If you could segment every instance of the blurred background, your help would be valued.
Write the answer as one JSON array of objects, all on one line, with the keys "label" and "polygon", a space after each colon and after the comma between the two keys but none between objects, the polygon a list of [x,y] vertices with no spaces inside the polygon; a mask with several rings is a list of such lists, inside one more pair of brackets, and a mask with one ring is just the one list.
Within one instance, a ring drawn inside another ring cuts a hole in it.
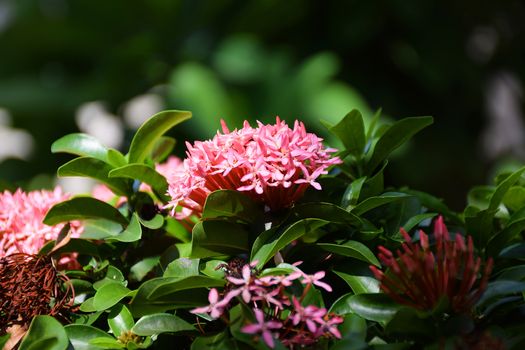
[{"label": "blurred background", "polygon": [[[427,191],[445,199],[453,209],[462,209],[469,186],[490,182],[496,168],[523,161],[525,157],[524,101],[523,86],[525,79],[525,4],[521,1],[433,1],[423,0],[331,1],[267,0],[263,1],[117,0],[103,2],[88,0],[0,0],[0,186],[6,188],[20,185],[29,189],[50,185],[57,167],[70,157],[50,153],[50,145],[56,139],[70,132],[85,132],[97,136],[108,146],[126,150],[135,129],[148,117],[160,110],[170,108],[191,110],[195,117],[175,131],[179,141],[207,138],[217,131],[221,117],[232,127],[241,126],[244,119],[271,122],[277,114],[291,123],[295,119],[304,120],[309,129],[326,135],[318,119],[336,122],[352,109],[357,107],[368,119],[379,107],[389,119],[421,115],[434,115],[435,124],[422,132],[389,163],[387,183]],[[180,141],[176,152],[183,154],[185,145]]]}]

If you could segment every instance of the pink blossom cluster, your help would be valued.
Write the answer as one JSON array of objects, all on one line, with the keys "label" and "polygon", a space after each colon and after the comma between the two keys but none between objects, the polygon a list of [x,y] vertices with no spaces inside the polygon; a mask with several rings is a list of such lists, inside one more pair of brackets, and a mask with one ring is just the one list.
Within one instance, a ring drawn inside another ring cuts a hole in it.
[{"label": "pink blossom cluster", "polygon": [[[332,313],[328,313],[327,309],[311,305],[303,306],[302,302],[311,287],[315,285],[328,291],[332,291],[331,287],[321,280],[325,275],[324,271],[320,271],[312,275],[307,274],[297,268],[292,272],[286,275],[274,275],[260,276],[255,268],[256,263],[245,264],[240,271],[226,271],[228,283],[221,298],[216,288],[211,289],[208,297],[210,304],[206,306],[193,309],[191,313],[200,314],[205,313],[214,318],[219,318],[230,308],[235,300],[242,302],[252,307],[256,321],[242,327],[241,331],[248,334],[252,334],[257,338],[262,337],[263,341],[272,349],[275,345],[274,339],[279,339],[283,345],[288,347],[312,345],[325,338],[342,338],[337,325],[343,322],[343,318]],[[289,288],[295,280],[304,285],[303,292],[300,298],[289,294]]]},{"label": "pink blossom cluster", "polygon": [[[254,199],[265,204],[272,210],[279,210],[290,206],[300,198],[310,185],[319,191],[322,187],[316,180],[321,175],[327,173],[327,167],[341,163],[340,158],[329,155],[337,150],[323,147],[321,138],[312,133],[307,133],[303,123],[296,120],[293,129],[277,117],[275,125],[265,125],[259,122],[255,129],[245,120],[243,129],[230,131],[222,120],[222,133],[218,132],[212,140],[198,141],[193,144],[187,143],[187,157],[179,168],[168,177],[169,187],[168,193],[172,198],[171,204],[173,216],[184,217],[193,214],[200,215],[207,197],[214,190],[227,189],[242,191]],[[177,205],[185,208],[180,212],[174,212]]]},{"label": "pink blossom cluster", "polygon": [[[53,191],[48,191],[44,190],[38,191],[25,192],[19,189],[13,193],[7,190],[0,194],[0,257],[16,253],[36,254],[42,248],[45,243],[56,239],[64,224],[49,226],[44,224],[43,220],[48,211],[52,206],[69,198],[68,194],[63,193],[60,187],[56,187]],[[71,222],[72,237],[78,237],[82,229],[80,222]]]}]

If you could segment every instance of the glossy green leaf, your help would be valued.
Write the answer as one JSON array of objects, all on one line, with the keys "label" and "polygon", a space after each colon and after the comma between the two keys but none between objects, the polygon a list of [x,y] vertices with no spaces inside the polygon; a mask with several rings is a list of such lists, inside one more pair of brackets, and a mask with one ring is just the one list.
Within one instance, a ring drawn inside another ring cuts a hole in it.
[{"label": "glossy green leaf", "polygon": [[108,316],[107,321],[108,319],[108,324],[115,337],[118,337],[124,332],[131,330],[135,323],[132,314],[126,306],[122,304],[118,304],[115,308],[112,309]]},{"label": "glossy green leaf", "polygon": [[103,350],[104,348],[93,345],[89,342],[93,339],[106,337],[104,338],[114,339],[112,336],[101,330],[97,328],[87,325],[71,324],[64,327],[70,342],[74,350]]},{"label": "glossy green leaf", "polygon": [[3,349],[5,345],[8,341],[10,337],[10,334],[8,333],[6,334],[5,334],[1,336],[0,337],[0,349]]},{"label": "glossy green leaf", "polygon": [[350,210],[351,212],[358,216],[363,214],[373,209],[383,205],[409,197],[411,196],[401,192],[385,192],[384,194],[377,196],[368,198],[363,201]]},{"label": "glossy green leaf", "polygon": [[403,225],[403,228],[408,232],[410,231],[421,223],[422,221],[433,218],[438,215],[435,213],[422,213],[424,214],[419,214],[412,217]]},{"label": "glossy green leaf", "polygon": [[367,179],[367,177],[361,177],[351,182],[351,183],[347,188],[343,196],[341,204],[344,207],[348,207],[353,208],[358,202],[362,187]]},{"label": "glossy green leaf", "polygon": [[202,276],[191,276],[182,279],[171,277],[164,277],[154,278],[143,283],[139,288],[130,305],[131,310],[134,316],[140,316],[156,312],[161,312],[181,307],[195,307],[207,304],[208,288],[224,286],[225,282],[224,279],[218,279]]},{"label": "glossy green leaf", "polygon": [[82,233],[82,239],[88,239],[101,240],[109,237],[118,235],[123,230],[122,225],[114,221],[103,219],[88,219],[83,222],[84,229]]},{"label": "glossy green leaf", "polygon": [[99,289],[97,291],[93,299],[93,306],[96,311],[100,311],[105,310],[113,306],[117,303],[124,298],[130,294],[130,290],[121,284],[119,283],[109,283],[104,285]]},{"label": "glossy green leaf", "polygon": [[142,235],[142,230],[137,213],[134,213],[128,226],[121,232],[116,235],[106,238],[107,241],[113,240],[123,242],[134,242],[141,239]]},{"label": "glossy green leaf", "polygon": [[397,311],[402,307],[391,300],[387,295],[379,293],[372,294],[359,294],[348,298],[347,300],[349,308],[355,313],[368,320],[383,323],[390,321]]},{"label": "glossy green leaf", "polygon": [[112,166],[116,168],[121,167],[127,164],[128,163],[126,157],[119,151],[115,149],[108,149],[107,155],[108,163]]},{"label": "glossy green leaf", "polygon": [[360,276],[347,274],[342,272],[335,271],[333,272],[340,277],[349,285],[352,290],[354,294],[373,293],[379,293],[379,282],[374,278],[367,276]]},{"label": "glossy green leaf", "polygon": [[230,190],[218,190],[208,195],[204,207],[202,217],[205,220],[219,218],[232,218],[239,221],[247,223],[251,223],[261,219],[262,213],[258,205],[250,198],[241,192]]},{"label": "glossy green leaf", "polygon": [[137,131],[131,143],[129,153],[129,163],[142,163],[153,151],[160,137],[169,130],[178,124],[190,118],[191,118],[191,112],[185,111],[167,110],[156,114],[146,121]]},{"label": "glossy green leaf", "polygon": [[151,256],[153,257],[148,257],[136,263],[130,268],[130,272],[129,276],[130,280],[135,281],[142,281],[147,274],[151,271],[158,265],[160,260],[160,256]]},{"label": "glossy green leaf", "polygon": [[154,163],[159,163],[165,160],[170,154],[174,148],[176,144],[176,140],[172,137],[162,136],[157,141],[151,153],[151,157]]},{"label": "glossy green leaf", "polygon": [[61,324],[57,320],[50,316],[44,315],[40,315],[33,318],[33,319],[27,333],[24,337],[19,347],[19,350],[66,350],[68,346],[68,338],[66,332]]},{"label": "glossy green leaf", "polygon": [[165,201],[169,200],[169,197],[166,195],[168,187],[168,184],[166,179],[154,169],[146,165],[142,164],[129,164],[119,168],[114,169],[109,172],[109,178],[126,178],[135,179],[147,184],[150,185],[155,194],[161,199]]},{"label": "glossy green leaf", "polygon": [[195,225],[192,232],[191,253],[191,258],[201,258],[226,255],[247,252],[249,248],[249,234],[244,227],[238,224],[221,220],[208,220],[199,222]]},{"label": "glossy green leaf", "polygon": [[62,137],[54,142],[51,147],[51,153],[68,153],[83,156],[89,156],[100,160],[104,162],[108,162],[107,155],[107,149],[93,136],[81,133],[74,133]]},{"label": "glossy green leaf", "polygon": [[165,221],[164,218],[161,214],[156,214],[152,219],[146,220],[140,217],[139,218],[140,223],[144,226],[153,230],[161,228],[164,224]]},{"label": "glossy green leaf", "polygon": [[199,275],[199,259],[179,258],[169,263],[164,272],[163,277],[169,277],[184,278],[186,277]]},{"label": "glossy green leaf", "polygon": [[381,266],[379,262],[371,250],[367,246],[360,242],[356,241],[348,241],[342,244],[320,243],[316,245],[324,250],[335,253],[339,255],[344,256],[355,258],[377,266]]},{"label": "glossy green leaf", "polygon": [[390,154],[393,151],[410,139],[411,137],[424,128],[433,123],[433,117],[413,117],[403,119],[396,122],[388,128],[384,134],[378,140],[370,156],[366,166],[366,173],[369,174],[373,172],[377,166],[381,164]]},{"label": "glossy green leaf", "polygon": [[487,304],[497,298],[517,293],[522,294],[525,290],[525,282],[520,281],[504,280],[497,280],[489,283],[485,291],[479,300],[477,304],[478,306],[482,305]]},{"label": "glossy green leaf", "polygon": [[94,338],[90,340],[90,344],[94,346],[103,348],[104,349],[123,349],[127,347],[116,339],[114,338],[102,337],[98,337],[100,338]]},{"label": "glossy green leaf", "polygon": [[200,336],[195,339],[192,344],[190,350],[239,350],[237,344],[228,335],[229,332],[223,332],[215,335],[209,336]]},{"label": "glossy green leaf", "polygon": [[[277,252],[293,241],[301,237],[319,229],[329,223],[328,221],[317,219],[303,219],[291,225],[281,233],[280,232],[266,231],[258,237],[252,249],[250,261],[258,261],[257,266],[258,268],[262,268]],[[265,233],[270,232],[269,235]]]},{"label": "glossy green leaf", "polygon": [[175,333],[195,331],[195,328],[190,324],[175,315],[161,313],[159,314],[147,315],[140,318],[132,329],[132,332],[141,336],[149,336],[164,333]]},{"label": "glossy green leaf", "polygon": [[131,187],[129,183],[120,179],[110,179],[107,174],[114,168],[107,163],[95,158],[89,157],[79,157],[70,161],[58,168],[57,173],[59,177],[73,176],[88,177],[95,179],[107,185],[111,191],[118,195],[126,196],[130,193]]},{"label": "glossy green leaf", "polygon": [[222,268],[218,267],[223,264],[226,264],[226,262],[221,260],[210,260],[200,265],[200,272],[205,275],[213,278],[220,279],[224,278],[225,276],[224,270]]},{"label": "glossy green leaf", "polygon": [[73,197],[73,198],[55,205],[49,210],[43,221],[46,224],[52,226],[62,222],[77,220],[101,218],[117,222],[125,226],[127,225],[127,220],[116,208],[102,201],[89,197]]},{"label": "glossy green leaf", "polygon": [[361,114],[358,110],[354,109],[346,115],[338,124],[330,128],[330,131],[340,139],[347,150],[351,152],[354,156],[359,157],[363,153],[366,142],[364,122]]},{"label": "glossy green leaf", "polygon": [[500,252],[505,246],[519,235],[525,228],[525,206],[511,216],[508,223],[506,224],[505,228],[493,236],[488,243],[487,249],[489,256],[497,256]]}]

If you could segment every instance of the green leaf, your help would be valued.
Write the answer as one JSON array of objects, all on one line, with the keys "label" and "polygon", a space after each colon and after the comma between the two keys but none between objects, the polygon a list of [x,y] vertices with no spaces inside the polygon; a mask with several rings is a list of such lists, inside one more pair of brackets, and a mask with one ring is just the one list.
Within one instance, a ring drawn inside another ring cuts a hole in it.
[{"label": "green leaf", "polygon": [[377,207],[396,201],[404,199],[411,196],[401,192],[385,192],[384,194],[377,196],[368,198],[363,201],[350,210],[354,214],[359,216]]},{"label": "green leaf", "polygon": [[338,124],[330,128],[330,131],[340,139],[347,150],[357,157],[360,157],[364,150],[366,144],[365,129],[363,119],[361,114],[358,110],[354,109],[346,115]]},{"label": "green leaf", "polygon": [[221,256],[247,252],[249,248],[249,234],[244,227],[238,224],[221,220],[209,220],[198,222],[194,227],[192,232],[191,255],[192,258],[201,258],[217,256]]},{"label": "green leaf", "polygon": [[190,118],[191,118],[191,112],[185,111],[168,110],[156,114],[144,123],[137,131],[131,142],[129,153],[129,163],[142,163],[152,152],[160,137],[166,132],[178,124]]},{"label": "green leaf", "polygon": [[215,335],[209,336],[200,336],[195,339],[192,344],[190,350],[239,350],[237,344],[228,336],[227,332],[223,332]]},{"label": "green leaf", "polygon": [[525,290],[525,282],[518,281],[504,280],[496,280],[488,284],[487,288],[477,303],[477,306],[484,305],[495,299],[511,294],[515,294],[517,293],[522,294]]},{"label": "green leaf", "polygon": [[158,139],[151,153],[151,157],[154,163],[159,163],[165,160],[170,154],[176,145],[176,141],[173,137],[163,136]]},{"label": "green leaf", "polygon": [[343,196],[341,204],[344,207],[348,207],[353,208],[357,204],[363,185],[367,179],[367,177],[361,177],[351,182],[351,183],[347,188]]},{"label": "green leaf", "polygon": [[252,223],[261,219],[262,213],[258,205],[250,198],[246,195],[238,191],[228,190],[218,190],[209,194],[204,205],[202,217],[204,220],[220,218],[232,218],[245,223]]},{"label": "green leaf", "polygon": [[93,299],[93,306],[96,311],[100,311],[108,309],[116,304],[121,300],[130,294],[130,290],[121,284],[119,283],[109,283],[104,285],[99,289],[97,291]]},{"label": "green leaf", "polygon": [[59,177],[73,176],[88,177],[95,179],[107,185],[111,191],[118,195],[126,196],[131,192],[131,187],[129,183],[120,179],[110,179],[107,174],[114,168],[107,163],[98,159],[90,157],[80,157],[72,160],[58,168],[57,173]]},{"label": "green leaf", "polygon": [[389,297],[384,294],[378,293],[372,294],[360,294],[352,296],[347,299],[348,305],[351,310],[358,315],[368,320],[379,322],[384,324],[391,320],[395,314],[402,306],[392,301]]},{"label": "green leaf", "polygon": [[379,293],[379,282],[375,279],[371,277],[367,276],[360,276],[352,275],[336,271],[332,271],[340,277],[349,285],[352,290],[354,294],[373,293]]},{"label": "green leaf", "polygon": [[107,237],[106,240],[109,241],[113,240],[123,242],[134,242],[140,240],[142,236],[142,231],[141,227],[137,213],[134,213],[129,224],[125,230],[114,236]]},{"label": "green leaf", "polygon": [[19,347],[19,350],[66,350],[68,346],[68,338],[66,332],[61,324],[57,320],[50,316],[44,315],[40,315],[33,318],[33,319],[27,333],[24,337]]},{"label": "green leaf", "polygon": [[109,237],[118,235],[122,230],[122,225],[114,221],[103,219],[88,219],[83,222],[84,229],[82,233],[82,239],[88,239],[101,240]]},{"label": "green leaf", "polygon": [[123,349],[127,347],[116,339],[114,338],[101,337],[99,338],[95,338],[90,340],[90,344],[94,346],[103,348],[104,349]]},{"label": "green leaf", "polygon": [[207,304],[208,288],[224,286],[225,282],[223,279],[218,279],[202,276],[191,276],[182,279],[171,277],[164,277],[154,278],[143,283],[139,288],[130,305],[131,310],[134,316],[140,316],[156,312],[160,312],[182,307],[195,307]]},{"label": "green leaf", "polygon": [[127,331],[131,330],[135,323],[132,315],[128,308],[125,305],[119,304],[114,308],[112,309],[108,316],[108,324],[115,337],[119,337],[123,333]]},{"label": "green leaf", "polygon": [[390,153],[399,147],[411,138],[411,137],[424,128],[433,123],[433,117],[413,117],[403,119],[396,122],[388,128],[384,134],[379,138],[367,163],[366,170],[366,174],[371,174],[375,169],[379,165],[390,155]]},{"label": "green leaf", "polygon": [[100,218],[114,221],[126,226],[128,222],[124,216],[114,207],[102,201],[89,197],[74,197],[69,200],[54,205],[48,212],[43,221],[46,224],[52,226],[62,222],[76,220]]},{"label": "green leaf", "polygon": [[147,184],[150,185],[155,194],[161,199],[167,202],[170,198],[166,195],[168,187],[168,184],[166,179],[154,169],[146,165],[142,164],[129,164],[122,167],[114,169],[109,172],[109,178],[126,178],[135,179]]},{"label": "green leaf", "polygon": [[487,251],[489,256],[497,256],[503,248],[517,236],[525,229],[525,207],[519,210],[512,215],[504,229],[493,236],[488,243]]},{"label": "green leaf", "polygon": [[174,315],[163,313],[158,314],[148,315],[138,320],[134,327],[132,328],[132,332],[140,336],[149,336],[164,333],[178,333],[182,332],[195,331],[193,326],[182,319]]},{"label": "green leaf", "polygon": [[220,266],[218,265],[226,264],[226,262],[221,260],[210,260],[200,265],[200,272],[205,275],[213,278],[220,279],[224,278],[225,276],[224,270],[221,268],[217,268]]},{"label": "green leaf", "polygon": [[71,324],[64,327],[70,342],[74,350],[103,350],[104,348],[92,345],[90,342],[93,339],[100,338],[104,337],[110,339],[115,339],[105,332],[97,328],[87,325]]},{"label": "green leaf", "polygon": [[128,163],[126,158],[122,153],[115,149],[108,149],[107,154],[108,163],[114,167],[117,168],[117,167],[121,167],[127,164]]},{"label": "green leaf", "polygon": [[182,278],[199,275],[199,259],[179,258],[169,263],[163,275],[165,277],[171,277]]},{"label": "green leaf", "polygon": [[86,134],[78,133],[74,133],[62,137],[54,142],[51,147],[51,153],[68,153],[83,156],[89,156],[100,160],[104,162],[108,162],[107,155],[107,149],[94,137]]},{"label": "green leaf", "polygon": [[508,191],[521,177],[525,171],[525,167],[523,167],[513,173],[500,183],[490,198],[489,205],[486,209],[478,211],[468,210],[472,207],[467,207],[464,214],[468,232],[472,234],[476,244],[479,248],[484,248],[490,239],[493,232],[493,220],[498,211],[498,209],[505,195]]},{"label": "green leaf", "polygon": [[435,213],[422,213],[424,214],[419,214],[412,217],[403,225],[404,230],[408,232],[410,232],[413,228],[417,226],[423,221],[427,219],[430,219],[438,215]]},{"label": "green leaf", "polygon": [[317,243],[317,245],[324,250],[335,253],[339,255],[344,256],[355,258],[377,266],[381,266],[379,262],[371,250],[366,246],[364,244],[357,241],[348,241],[343,244]]},{"label": "green leaf", "polygon": [[293,241],[303,236],[312,233],[330,222],[318,219],[303,219],[291,225],[281,233],[270,230],[265,232],[259,236],[253,246],[250,261],[258,261],[257,268],[261,268],[280,250]]},{"label": "green leaf", "polygon": [[161,228],[164,224],[165,221],[163,216],[160,214],[156,214],[152,219],[148,220],[144,219],[139,216],[139,220],[142,225],[150,229],[155,230]]},{"label": "green leaf", "polygon": [[160,260],[160,256],[153,256],[151,257],[147,257],[133,265],[130,269],[129,279],[135,281],[142,281],[147,274],[151,271],[158,265]]},{"label": "green leaf", "polygon": [[0,337],[0,349],[4,349],[5,344],[7,343],[10,338],[11,335],[8,333],[6,334],[5,334],[1,336]]}]

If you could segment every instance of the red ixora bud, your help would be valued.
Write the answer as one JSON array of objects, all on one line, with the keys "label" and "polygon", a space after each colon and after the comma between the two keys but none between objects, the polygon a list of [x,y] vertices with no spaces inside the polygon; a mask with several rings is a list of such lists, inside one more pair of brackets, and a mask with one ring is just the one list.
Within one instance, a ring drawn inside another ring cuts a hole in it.
[{"label": "red ixora bud", "polygon": [[467,243],[460,234],[455,234],[456,239],[452,240],[441,216],[435,221],[434,228],[435,245],[430,247],[428,237],[424,232],[420,230],[420,240],[419,245],[413,242],[408,234],[403,228],[399,229],[405,240],[401,248],[396,251],[397,259],[390,250],[380,246],[378,255],[383,265],[389,269],[388,274],[373,266],[369,266],[375,276],[381,283],[381,289],[398,303],[406,305],[422,310],[431,310],[436,307],[442,298],[447,297],[452,312],[461,313],[468,313],[487,287],[488,279],[493,267],[492,257],[487,260],[477,289],[473,290],[481,268],[481,257],[475,257],[472,236],[467,236]]}]

